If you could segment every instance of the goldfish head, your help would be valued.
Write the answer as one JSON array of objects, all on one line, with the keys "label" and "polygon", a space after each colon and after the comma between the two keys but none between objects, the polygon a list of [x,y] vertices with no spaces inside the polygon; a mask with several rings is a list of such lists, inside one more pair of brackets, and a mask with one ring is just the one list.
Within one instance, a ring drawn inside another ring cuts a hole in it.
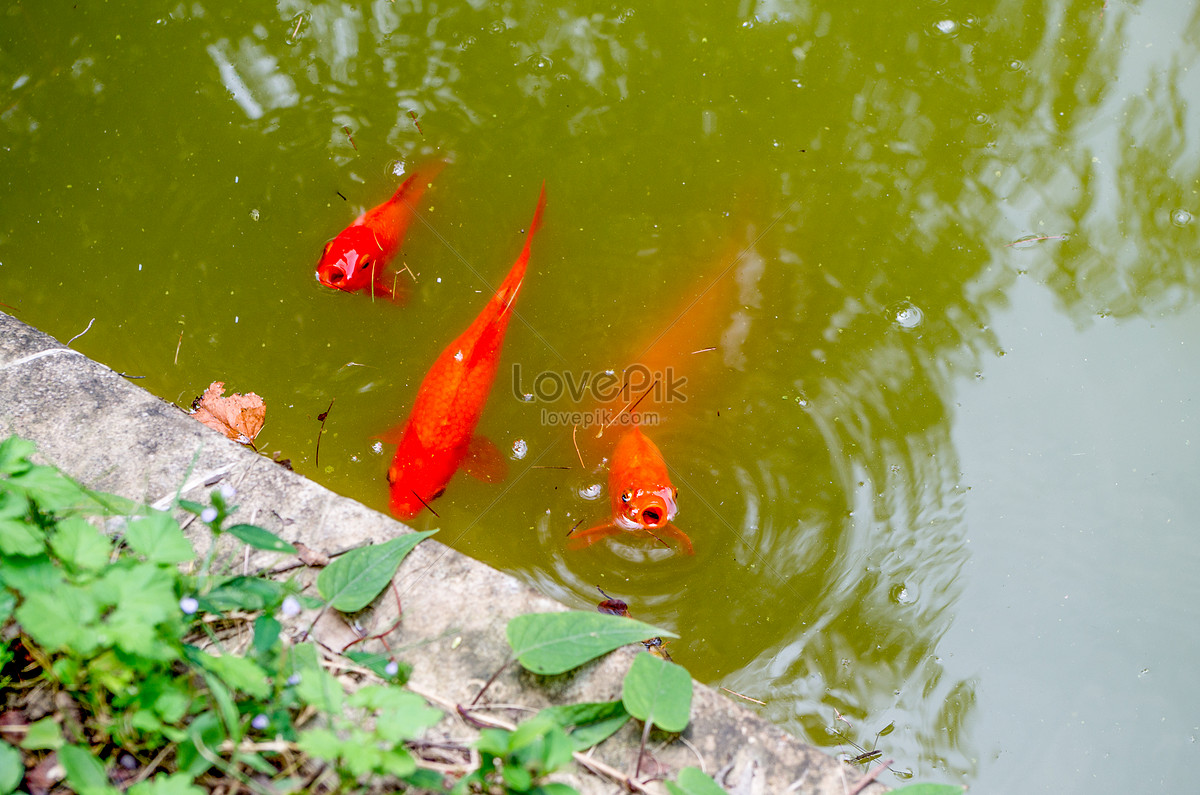
[{"label": "goldfish head", "polygon": [[614,507],[614,524],[626,530],[656,530],[670,523],[677,513],[677,491],[669,483],[649,488],[627,488],[613,497]]},{"label": "goldfish head", "polygon": [[355,290],[367,285],[381,252],[380,247],[373,234],[366,226],[356,225],[347,228],[326,246],[316,269],[316,277],[321,284],[335,289]]},{"label": "goldfish head", "polygon": [[455,451],[439,449],[428,450],[411,441],[416,436],[407,434],[402,440],[387,474],[387,478],[390,485],[390,511],[399,519],[411,519],[417,516],[444,492],[445,488],[457,469],[463,456]]}]

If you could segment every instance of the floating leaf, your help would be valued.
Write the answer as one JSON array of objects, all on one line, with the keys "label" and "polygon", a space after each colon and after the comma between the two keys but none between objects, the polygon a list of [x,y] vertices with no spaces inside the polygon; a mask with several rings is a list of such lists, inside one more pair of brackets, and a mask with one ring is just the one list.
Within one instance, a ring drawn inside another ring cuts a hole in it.
[{"label": "floating leaf", "polygon": [[382,544],[357,548],[349,552],[326,567],[317,578],[318,593],[335,609],[345,612],[354,612],[361,609],[371,602],[391,581],[404,557],[420,542],[437,532],[435,531],[405,534]]},{"label": "floating leaf", "polygon": [[648,654],[638,654],[623,681],[622,701],[629,713],[643,721],[652,723],[662,729],[671,732],[681,732],[689,721],[692,696],[692,680],[685,668]]},{"label": "floating leaf", "polygon": [[725,795],[726,791],[717,784],[713,779],[696,767],[685,767],[680,772],[677,778],[678,783],[668,781],[664,783],[670,795]]},{"label": "floating leaf", "polygon": [[285,541],[269,531],[256,525],[244,524],[238,524],[227,528],[226,531],[253,548],[267,551],[296,554],[297,550],[293,545]]},{"label": "floating leaf", "polygon": [[262,398],[253,393],[235,393],[228,397],[224,397],[224,382],[214,381],[193,404],[192,416],[197,420],[233,440],[243,444],[251,444],[262,428],[265,422],[265,405]]},{"label": "floating leaf", "polygon": [[632,619],[581,611],[570,611],[557,613],[529,614],[518,616],[509,622],[506,629],[506,636],[518,660],[526,669],[539,674],[557,674],[565,672],[624,645],[658,634],[678,637],[671,633]]}]

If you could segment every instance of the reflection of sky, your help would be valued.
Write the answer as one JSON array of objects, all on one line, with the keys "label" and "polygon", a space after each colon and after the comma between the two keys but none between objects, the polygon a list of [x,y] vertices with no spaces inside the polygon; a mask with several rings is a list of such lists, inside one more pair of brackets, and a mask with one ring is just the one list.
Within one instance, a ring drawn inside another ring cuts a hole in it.
[{"label": "reflection of sky", "polygon": [[300,100],[295,85],[291,78],[280,70],[276,58],[260,43],[249,37],[244,37],[234,49],[227,38],[207,47],[209,54],[218,69],[221,81],[232,97],[250,120],[260,119],[268,111],[295,105]]},{"label": "reflection of sky", "polygon": [[1197,308],[1170,320],[1103,321],[1079,332],[1056,310],[1047,289],[1026,276],[1010,291],[1012,306],[992,319],[1005,355],[986,364],[982,380],[963,379],[953,433],[968,487],[967,516],[971,554],[954,622],[941,647],[956,650],[947,667],[961,675],[979,675],[979,707],[974,735],[982,741],[981,756],[996,768],[986,773],[996,791],[1020,789],[1029,781],[1056,779],[1063,767],[1106,781],[1106,791],[1145,791],[1148,768],[1130,764],[1131,759],[1157,760],[1168,767],[1195,742],[1194,662],[1200,654],[1194,628],[1200,596],[1200,540],[1194,531],[1200,496],[1195,488],[1200,420],[1192,391],[1200,317]]}]

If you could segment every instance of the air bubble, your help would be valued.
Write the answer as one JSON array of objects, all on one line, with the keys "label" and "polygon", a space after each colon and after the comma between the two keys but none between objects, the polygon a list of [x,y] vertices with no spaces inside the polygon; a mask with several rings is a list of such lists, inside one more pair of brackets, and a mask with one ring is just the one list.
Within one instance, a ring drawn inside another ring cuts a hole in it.
[{"label": "air bubble", "polygon": [[1194,219],[1193,215],[1189,212],[1183,209],[1176,209],[1171,214],[1171,222],[1178,227],[1185,227],[1192,223]]},{"label": "air bubble", "polygon": [[1023,62],[1018,59],[1013,59],[1006,64],[1006,68],[1014,72],[1018,72],[1023,71],[1025,67]]},{"label": "air bubble", "polygon": [[579,493],[582,498],[589,500],[596,500],[602,494],[602,485],[598,483],[593,483],[580,488]]},{"label": "air bubble", "polygon": [[514,460],[520,460],[524,458],[528,451],[528,446],[525,440],[521,439],[516,439],[512,445],[512,455]]},{"label": "air bubble", "polygon": [[899,583],[891,588],[889,595],[890,599],[895,603],[901,605],[911,605],[917,601],[917,590],[915,586],[910,586],[905,583]]},{"label": "air bubble", "polygon": [[541,72],[549,70],[553,65],[552,59],[540,54],[534,54],[527,59],[526,63],[532,71]]},{"label": "air bubble", "polygon": [[942,19],[932,25],[934,33],[942,37],[951,38],[956,37],[959,31],[959,26],[956,21],[949,19]]},{"label": "air bubble", "polygon": [[493,21],[489,26],[489,32],[496,34],[503,33],[507,28],[505,22],[501,20]]},{"label": "air bubble", "polygon": [[918,307],[906,301],[892,307],[891,316],[893,321],[899,326],[905,329],[914,329],[922,323],[923,319],[923,313]]}]

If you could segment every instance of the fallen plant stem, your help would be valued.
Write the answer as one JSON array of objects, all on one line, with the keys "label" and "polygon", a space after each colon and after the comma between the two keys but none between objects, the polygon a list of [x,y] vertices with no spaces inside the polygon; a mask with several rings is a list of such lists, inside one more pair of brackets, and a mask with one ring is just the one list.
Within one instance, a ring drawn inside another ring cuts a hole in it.
[{"label": "fallen plant stem", "polygon": [[857,795],[868,786],[886,769],[895,761],[892,758],[883,762],[878,766],[867,773],[848,793],[848,795]]}]

